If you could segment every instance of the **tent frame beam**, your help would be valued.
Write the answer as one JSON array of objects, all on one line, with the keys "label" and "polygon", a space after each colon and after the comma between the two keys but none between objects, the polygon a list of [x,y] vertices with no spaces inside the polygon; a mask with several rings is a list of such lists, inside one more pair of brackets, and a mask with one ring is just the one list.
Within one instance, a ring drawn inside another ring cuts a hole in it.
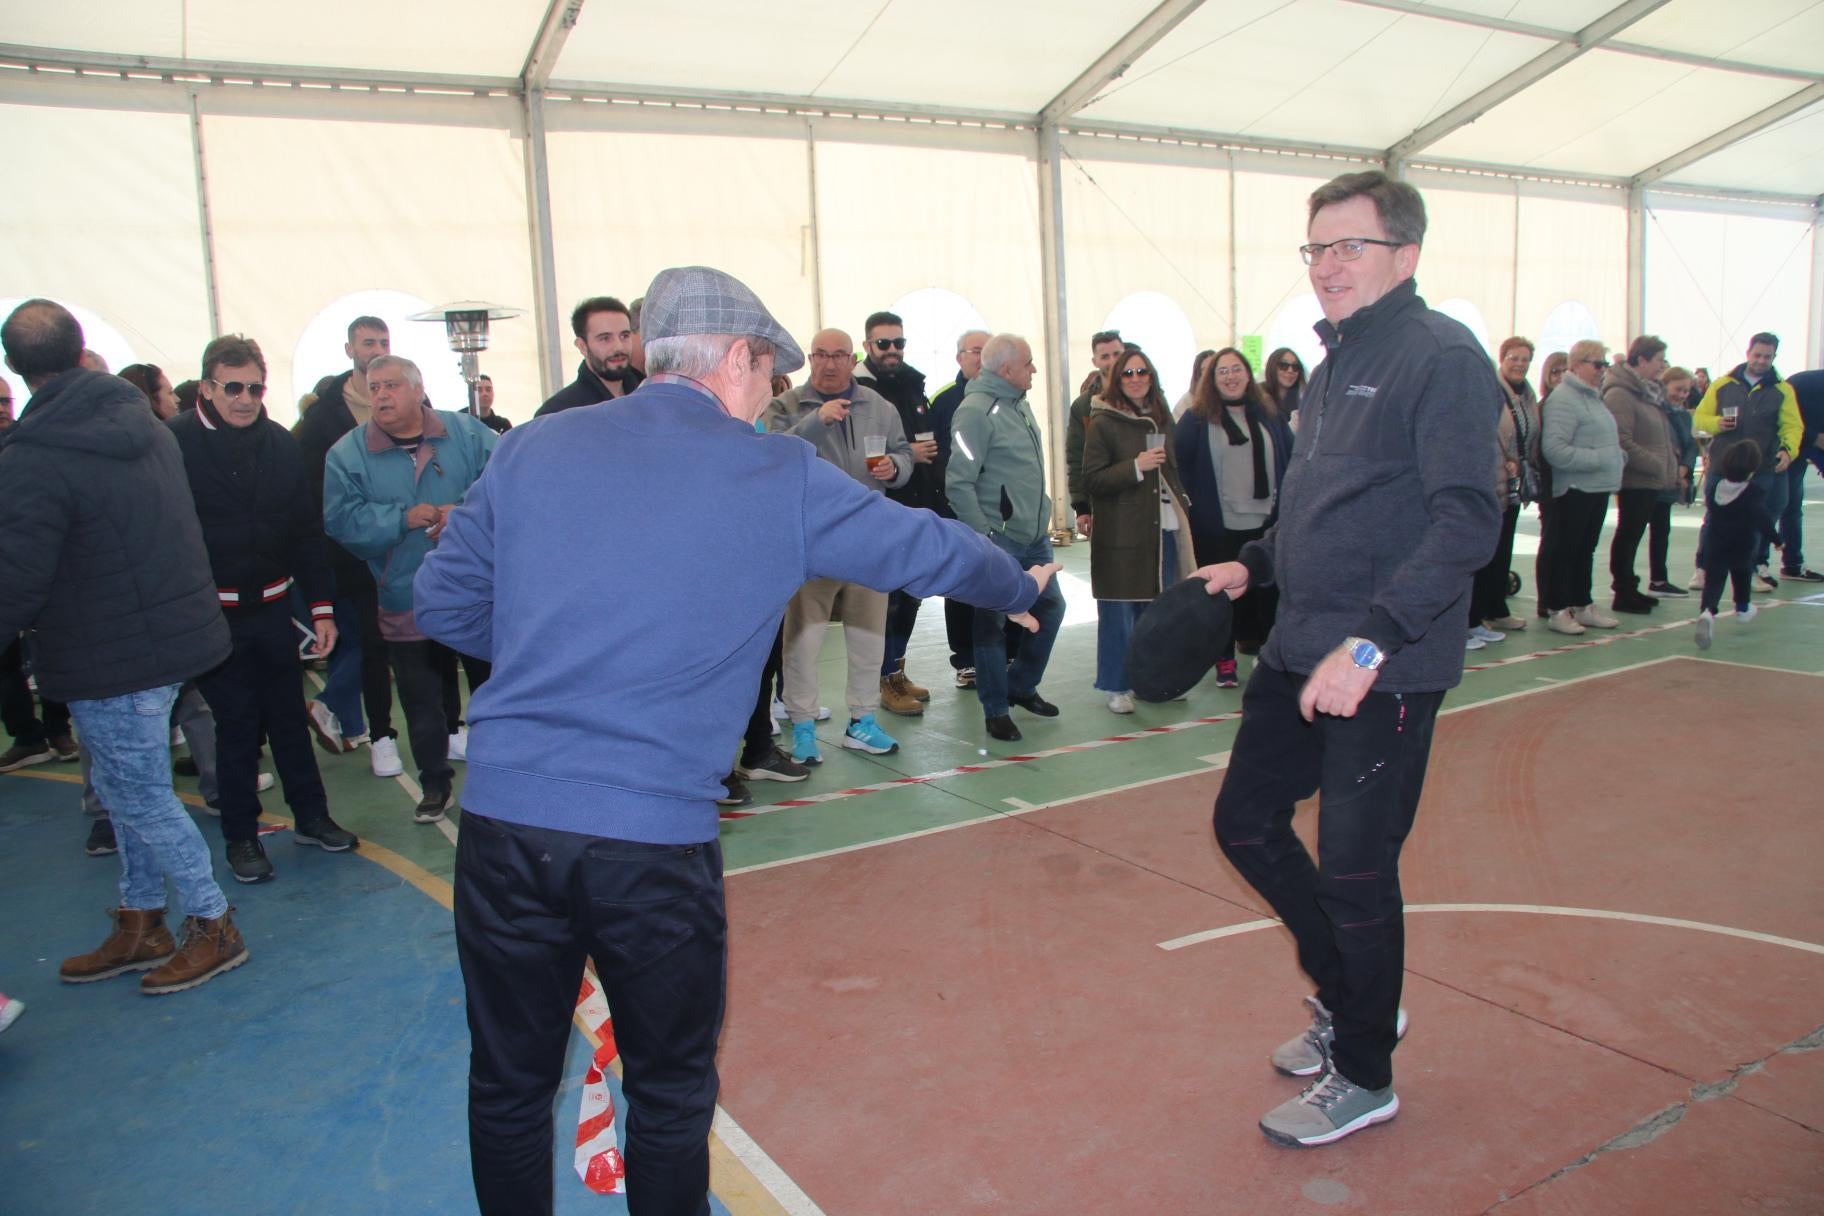
[{"label": "tent frame beam", "polygon": [[585,0],[550,0],[519,77],[521,87],[527,91],[542,90],[550,79],[566,42],[579,19]]},{"label": "tent frame beam", "polygon": [[1627,0],[1553,47],[1482,89],[1392,145],[1384,155],[1388,171],[1397,176],[1401,168],[1417,151],[1436,143],[1553,74],[1571,62],[1603,44],[1623,30],[1667,4],[1671,0]]},{"label": "tent frame beam", "polygon": [[1202,5],[1203,0],[1163,0],[1157,6],[1040,110],[1038,120],[1041,127],[1054,127],[1090,103],[1109,85],[1122,76],[1140,59]]},{"label": "tent frame beam", "polygon": [[1634,176],[1631,180],[1633,184],[1648,185],[1656,183],[1719,151],[1745,140],[1824,99],[1824,81],[1811,85],[1721,131],[1715,133]]}]

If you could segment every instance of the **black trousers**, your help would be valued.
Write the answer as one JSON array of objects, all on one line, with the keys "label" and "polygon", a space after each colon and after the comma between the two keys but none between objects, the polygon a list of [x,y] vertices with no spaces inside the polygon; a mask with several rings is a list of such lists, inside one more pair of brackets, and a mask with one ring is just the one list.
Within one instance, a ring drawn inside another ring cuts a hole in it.
[{"label": "black trousers", "polygon": [[709,1175],[708,1137],[719,1087],[715,1058],[726,989],[726,924],[720,844],[660,845],[585,836],[503,822],[465,807],[456,863],[454,905],[458,955],[465,983],[471,1044],[469,1115],[472,1173],[482,1216],[534,1216],[553,1211],[553,1111],[585,958],[592,958],[610,1009],[624,1074],[628,1211],[635,1216],[707,1216]]},{"label": "black trousers", "polygon": [[41,720],[36,711],[37,707],[24,668],[23,638],[16,636],[0,652],[0,722],[16,744],[33,746],[45,743],[49,738],[70,735],[70,715],[64,703],[42,700],[43,715]]},{"label": "black trousers", "polygon": [[[387,645],[404,712],[412,760],[419,771],[419,782],[423,788],[449,788],[454,774],[448,758],[449,737],[456,728],[457,718],[451,717],[450,704],[453,697],[459,699],[459,689],[455,689],[456,663],[454,653],[440,644],[429,639],[417,641],[391,641]],[[479,683],[473,670],[469,671],[472,688]]]},{"label": "black trousers", "polygon": [[1618,595],[1637,590],[1640,580],[1634,571],[1636,556],[1658,503],[1659,491],[1652,489],[1624,489],[1617,491],[1618,517],[1616,530],[1611,543],[1609,562],[1613,590]]},{"label": "black trousers", "polygon": [[1550,612],[1592,604],[1592,563],[1607,509],[1608,494],[1568,490],[1555,498],[1546,520],[1550,558],[1547,574],[1547,607]]},{"label": "black trousers", "polygon": [[257,607],[225,611],[234,650],[227,662],[196,680],[215,720],[217,782],[221,829],[225,841],[256,840],[260,807],[256,786],[262,736],[269,745],[288,806],[300,825],[328,814],[326,796],[313,751],[302,688],[297,642],[288,602],[283,600]]},{"label": "black trousers", "polygon": [[[1218,657],[1223,660],[1234,660],[1238,641],[1257,648],[1264,643],[1275,621],[1279,592],[1276,586],[1250,587],[1247,594],[1232,602],[1232,628],[1230,638]],[[1235,560],[1246,544],[1263,536],[1266,528],[1244,530],[1226,529],[1212,532],[1192,532],[1193,553],[1198,567]]]},{"label": "black trousers", "polygon": [[[1294,934],[1300,966],[1317,986],[1319,998],[1335,1017],[1334,1064],[1346,1079],[1373,1090],[1389,1085],[1403,975],[1403,903],[1399,877],[1400,852],[1413,823],[1424,782],[1435,720],[1444,693],[1369,693],[1351,719],[1319,714],[1315,722],[1304,722],[1297,702],[1306,678],[1260,663],[1243,693],[1243,718],[1215,806],[1214,825],[1219,848]],[[1315,863],[1292,827],[1295,803],[1321,791],[1318,858]]]},{"label": "black trousers", "polygon": [[756,704],[745,732],[740,761],[741,766],[750,767],[761,763],[768,755],[772,746],[772,719],[770,710],[774,686],[782,668],[782,629],[776,635],[762,675]]},{"label": "black trousers", "polygon": [[388,643],[380,632],[377,587],[365,566],[352,569],[339,565],[336,570],[339,593],[352,601],[360,622],[362,697],[370,739],[397,738],[392,721],[393,699],[393,677],[390,665]]},{"label": "black trousers", "polygon": [[1655,502],[1649,517],[1648,545],[1649,551],[1649,583],[1669,583],[1667,561],[1671,528],[1671,513],[1673,502],[1662,499]]},{"label": "black trousers", "polygon": [[1512,555],[1520,507],[1511,503],[1504,512],[1503,525],[1496,549],[1488,563],[1473,578],[1469,619],[1472,624],[1485,623],[1510,616],[1506,595],[1512,563]]},{"label": "black trousers", "polygon": [[458,664],[467,677],[471,696],[491,675],[491,665],[488,661],[464,654],[433,642],[436,647],[434,653],[441,665],[444,682],[443,705],[449,733],[454,734],[464,724],[463,705],[457,671]]},{"label": "black trousers", "polygon": [[946,599],[944,603],[945,624],[947,641],[950,651],[950,663],[954,670],[972,669],[974,665],[973,632],[973,606],[961,601]]},{"label": "black trousers", "polygon": [[1548,492],[1542,489],[1542,496],[1538,503],[1540,526],[1540,537],[1535,559],[1534,582],[1533,590],[1538,615],[1545,616],[1550,602],[1548,583],[1551,571],[1551,547],[1554,537],[1551,514],[1555,500]]}]

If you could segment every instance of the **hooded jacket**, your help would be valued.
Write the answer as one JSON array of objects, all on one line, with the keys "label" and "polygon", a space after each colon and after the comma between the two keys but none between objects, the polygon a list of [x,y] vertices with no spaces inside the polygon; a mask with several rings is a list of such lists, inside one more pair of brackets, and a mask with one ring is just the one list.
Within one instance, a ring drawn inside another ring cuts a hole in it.
[{"label": "hooded jacket", "polygon": [[1651,389],[1630,366],[1619,363],[1608,368],[1603,383],[1603,402],[1616,420],[1619,443],[1626,459],[1621,484],[1622,489],[1672,490],[1677,487],[1678,451],[1671,425]]},{"label": "hooded jacket", "polygon": [[951,456],[946,473],[946,495],[957,518],[983,535],[1002,535],[1016,545],[1032,544],[1047,536],[1051,518],[1051,502],[1046,486],[1042,437],[1025,394],[994,373],[984,370],[969,383],[953,419]]},{"label": "hooded jacket", "polygon": [[60,701],[103,699],[184,682],[221,664],[232,650],[177,442],[152,414],[141,391],[118,377],[76,369],[57,375],[40,387],[17,424],[0,433],[0,638],[36,628],[37,679],[43,696]]},{"label": "hooded jacket", "polygon": [[[1162,422],[1153,416],[1132,414],[1096,399],[1086,431],[1080,478],[1093,503],[1096,524],[1090,540],[1092,593],[1098,601],[1151,601],[1167,586],[1189,576],[1195,564],[1191,543],[1188,504],[1173,451],[1173,427],[1168,414]],[[1175,568],[1169,581],[1164,581],[1161,558],[1164,494],[1169,493],[1177,522]],[[1135,461],[1155,432],[1163,435],[1168,461],[1159,468],[1139,475]]]}]

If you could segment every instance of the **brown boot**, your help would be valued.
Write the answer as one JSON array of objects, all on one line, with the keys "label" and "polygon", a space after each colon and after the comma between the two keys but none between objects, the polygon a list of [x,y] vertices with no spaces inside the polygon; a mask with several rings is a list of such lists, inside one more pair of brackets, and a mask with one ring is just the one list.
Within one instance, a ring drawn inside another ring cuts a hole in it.
[{"label": "brown boot", "polygon": [[152,969],[176,953],[177,946],[164,923],[163,909],[137,910],[121,907],[108,912],[115,924],[112,933],[95,951],[65,959],[60,966],[61,980],[71,983],[84,983],[102,980],[130,971]]},{"label": "brown boot", "polygon": [[218,918],[186,917],[183,927],[183,944],[173,958],[141,979],[141,993],[151,995],[173,993],[198,986],[221,973],[239,966],[249,958],[243,938],[231,921],[231,907]]},{"label": "brown boot", "polygon": [[906,690],[903,674],[896,673],[880,680],[880,701],[882,708],[900,716],[919,716],[924,712],[924,705]]},{"label": "brown boot", "polygon": [[903,691],[921,702],[929,702],[931,694],[928,689],[914,683],[905,674],[903,657],[899,662],[895,677],[900,681]]}]

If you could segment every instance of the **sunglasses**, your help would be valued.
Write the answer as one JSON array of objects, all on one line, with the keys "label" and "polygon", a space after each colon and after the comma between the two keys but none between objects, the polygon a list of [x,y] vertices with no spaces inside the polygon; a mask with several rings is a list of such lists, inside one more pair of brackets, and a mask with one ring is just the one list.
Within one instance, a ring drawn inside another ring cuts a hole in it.
[{"label": "sunglasses", "polygon": [[1610,360],[1592,359],[1583,361],[1589,364],[1600,370],[1607,370],[1611,365]]},{"label": "sunglasses", "polygon": [[1142,367],[1130,367],[1122,371],[1121,374],[1124,378],[1150,378],[1151,373],[1146,369]]},{"label": "sunglasses", "polygon": [[211,381],[217,385],[229,399],[239,396],[244,392],[254,401],[262,401],[266,393],[267,386],[264,382],[223,381],[211,377]]},{"label": "sunglasses", "polygon": [[879,338],[872,341],[874,348],[878,351],[884,352],[890,349],[903,350],[907,344],[907,339],[902,336],[897,338]]},{"label": "sunglasses", "polygon": [[1299,364],[1292,361],[1282,361],[1278,366],[1281,370],[1296,371],[1300,370]]}]

